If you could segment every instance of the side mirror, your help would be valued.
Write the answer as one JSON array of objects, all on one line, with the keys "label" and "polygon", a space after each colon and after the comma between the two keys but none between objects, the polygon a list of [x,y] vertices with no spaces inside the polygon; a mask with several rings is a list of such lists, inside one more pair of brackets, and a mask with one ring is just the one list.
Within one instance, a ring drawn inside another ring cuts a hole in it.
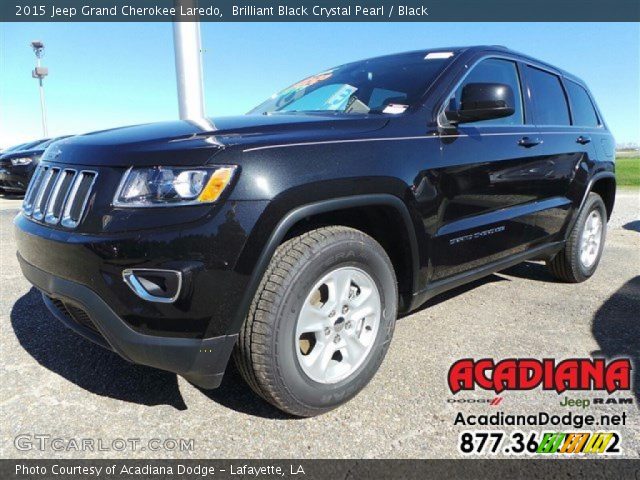
[{"label": "side mirror", "polygon": [[460,105],[459,109],[455,110],[448,109],[445,113],[446,118],[450,123],[455,124],[507,117],[515,113],[515,100],[513,90],[509,85],[497,83],[469,83],[463,88]]}]

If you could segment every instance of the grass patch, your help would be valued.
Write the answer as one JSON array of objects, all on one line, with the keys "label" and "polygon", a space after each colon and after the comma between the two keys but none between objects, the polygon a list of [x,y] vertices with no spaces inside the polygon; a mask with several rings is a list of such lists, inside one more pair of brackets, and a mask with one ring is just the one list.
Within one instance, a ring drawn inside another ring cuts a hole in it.
[{"label": "grass patch", "polygon": [[640,187],[640,157],[618,157],[616,160],[616,178],[618,186],[627,186]]}]

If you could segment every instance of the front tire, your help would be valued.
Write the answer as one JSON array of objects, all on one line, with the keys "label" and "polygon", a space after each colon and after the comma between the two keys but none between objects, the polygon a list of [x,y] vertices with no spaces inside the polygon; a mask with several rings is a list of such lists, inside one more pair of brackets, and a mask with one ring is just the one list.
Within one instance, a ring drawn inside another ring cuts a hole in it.
[{"label": "front tire", "polygon": [[392,263],[383,248],[372,238],[360,231],[348,227],[332,226],[313,230],[284,242],[277,250],[265,273],[240,332],[239,341],[234,353],[234,359],[241,374],[254,391],[271,404],[292,415],[307,417],[324,413],[348,401],[366,386],[378,369],[386,353],[393,333],[397,311],[397,283]]},{"label": "front tire", "polygon": [[607,213],[603,200],[598,194],[590,192],[563,249],[547,262],[550,273],[555,277],[563,281],[571,283],[580,283],[591,277],[595,272],[599,263],[605,243],[607,220]]}]

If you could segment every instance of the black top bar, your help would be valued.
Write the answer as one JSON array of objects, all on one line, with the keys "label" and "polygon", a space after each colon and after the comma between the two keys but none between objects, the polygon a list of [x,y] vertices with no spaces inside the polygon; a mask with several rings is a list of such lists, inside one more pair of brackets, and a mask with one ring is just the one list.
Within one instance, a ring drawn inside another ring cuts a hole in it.
[{"label": "black top bar", "polygon": [[[0,22],[43,22],[176,21],[237,22],[447,22],[543,22],[640,22],[640,3],[636,0],[563,0],[327,0],[281,0],[277,2],[262,0],[54,0],[15,0],[0,2]],[[192,9],[195,3],[197,10]]]}]

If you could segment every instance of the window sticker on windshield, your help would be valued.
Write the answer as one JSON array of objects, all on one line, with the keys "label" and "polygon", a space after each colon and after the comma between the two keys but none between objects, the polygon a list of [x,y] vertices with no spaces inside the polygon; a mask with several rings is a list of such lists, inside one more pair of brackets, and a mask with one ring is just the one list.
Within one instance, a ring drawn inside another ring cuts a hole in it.
[{"label": "window sticker on windshield", "polygon": [[348,101],[351,96],[358,88],[348,84],[344,84],[330,97],[326,100],[325,105],[327,110],[340,110]]},{"label": "window sticker on windshield", "polygon": [[279,93],[281,96],[294,91],[298,91],[322,81],[328,79],[333,75],[333,71],[327,71],[312,76],[304,79],[292,85]]},{"label": "window sticker on windshield", "polygon": [[428,53],[425,57],[425,60],[438,59],[446,59],[451,57],[455,54],[452,52],[430,52],[432,53]]},{"label": "window sticker on windshield", "polygon": [[398,104],[389,104],[384,108],[383,113],[390,114],[399,114],[404,113],[404,112],[408,107],[408,105]]}]

